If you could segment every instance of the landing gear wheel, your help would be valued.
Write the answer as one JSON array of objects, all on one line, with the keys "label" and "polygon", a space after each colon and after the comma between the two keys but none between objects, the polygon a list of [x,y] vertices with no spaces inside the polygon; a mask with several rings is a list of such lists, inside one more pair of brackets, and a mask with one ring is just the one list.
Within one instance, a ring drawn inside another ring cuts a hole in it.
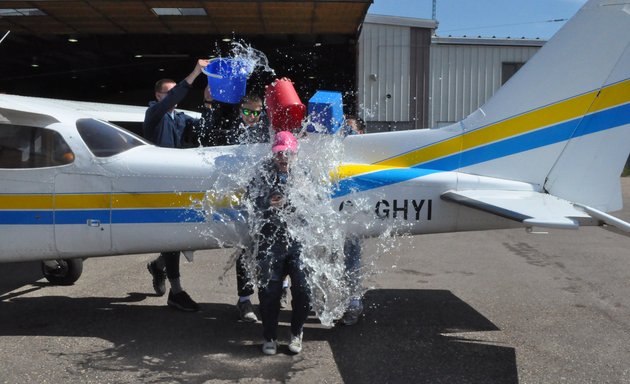
[{"label": "landing gear wheel", "polygon": [[63,260],[54,260],[42,262],[42,271],[44,276],[51,284],[58,285],[72,285],[78,280],[82,273],[83,263],[83,259],[73,259]]}]

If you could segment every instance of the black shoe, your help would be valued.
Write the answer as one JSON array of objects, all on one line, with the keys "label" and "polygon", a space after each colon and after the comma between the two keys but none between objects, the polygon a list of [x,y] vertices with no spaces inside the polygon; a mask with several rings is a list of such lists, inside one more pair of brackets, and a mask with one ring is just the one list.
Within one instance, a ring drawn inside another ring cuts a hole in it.
[{"label": "black shoe", "polygon": [[242,301],[239,300],[236,305],[238,310],[240,319],[245,322],[256,322],[259,320],[254,312],[253,306],[250,300]]},{"label": "black shoe", "polygon": [[193,312],[199,311],[199,305],[194,301],[190,297],[184,290],[176,294],[173,294],[172,290],[169,290],[169,293],[167,302],[168,306],[182,311]]},{"label": "black shoe", "polygon": [[345,325],[354,325],[359,321],[360,317],[363,312],[363,304],[359,301],[350,305],[344,314],[340,322]]},{"label": "black shoe", "polygon": [[154,290],[158,296],[162,296],[166,293],[166,289],[165,285],[166,275],[165,271],[157,268],[153,262],[149,262],[147,265],[147,268],[150,274],[152,275],[153,279],[152,281]]}]

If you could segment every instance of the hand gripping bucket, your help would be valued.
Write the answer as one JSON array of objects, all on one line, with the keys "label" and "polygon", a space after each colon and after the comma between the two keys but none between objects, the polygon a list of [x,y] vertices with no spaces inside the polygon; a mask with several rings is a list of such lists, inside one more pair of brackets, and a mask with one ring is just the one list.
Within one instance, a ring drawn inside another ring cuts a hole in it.
[{"label": "hand gripping bucket", "polygon": [[306,107],[301,101],[295,90],[291,81],[283,78],[275,81],[270,85],[266,86],[265,95],[265,102],[266,108],[272,127],[277,131],[288,130],[292,130],[300,128],[305,114]]},{"label": "hand gripping bucket", "polygon": [[252,71],[244,61],[227,58],[218,58],[210,61],[207,67],[203,69],[203,73],[208,76],[208,82],[213,99],[222,102],[236,104],[240,102],[242,98],[246,93],[247,80]]}]

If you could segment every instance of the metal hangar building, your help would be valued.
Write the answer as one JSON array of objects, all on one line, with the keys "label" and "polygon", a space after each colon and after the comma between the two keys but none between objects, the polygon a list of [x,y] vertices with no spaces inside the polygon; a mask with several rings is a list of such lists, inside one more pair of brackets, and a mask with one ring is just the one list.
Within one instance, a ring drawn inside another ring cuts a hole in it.
[{"label": "metal hangar building", "polygon": [[[343,102],[350,106],[356,105],[352,90],[356,89],[356,73],[357,41],[362,23],[372,0],[296,0],[289,1],[249,0],[218,1],[214,0],[175,1],[159,0],[53,0],[49,1],[0,1],[0,38],[5,37],[0,46],[0,92],[45,97],[142,105],[153,99],[153,85],[157,79],[167,77],[180,81],[191,71],[197,59],[229,55],[233,42],[241,42],[263,52],[268,58],[275,75],[262,71],[254,73],[248,84],[251,90],[259,91],[275,77],[287,77],[293,80],[304,103],[318,89],[349,91]],[[199,97],[190,96],[182,107],[193,108],[201,102],[203,83],[199,78],[195,84]]]}]

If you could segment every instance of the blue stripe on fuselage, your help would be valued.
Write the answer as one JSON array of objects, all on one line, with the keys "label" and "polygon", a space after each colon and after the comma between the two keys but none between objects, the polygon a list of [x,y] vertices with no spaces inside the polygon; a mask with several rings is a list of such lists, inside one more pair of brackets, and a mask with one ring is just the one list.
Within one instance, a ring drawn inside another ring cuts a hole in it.
[{"label": "blue stripe on fuselage", "polygon": [[332,195],[333,199],[357,191],[364,191],[381,187],[401,182],[439,172],[438,170],[415,168],[394,168],[383,170],[344,179],[339,182]]},{"label": "blue stripe on fuselage", "polygon": [[192,222],[205,222],[205,217],[202,211],[190,209],[134,209],[126,210],[120,209],[112,211],[112,224],[119,224],[142,223],[169,223]]},{"label": "blue stripe on fuselage", "polygon": [[[539,130],[496,142],[438,159],[418,164],[412,167],[378,171],[348,178],[341,180],[333,194],[333,199],[357,191],[364,191],[410,180],[415,178],[442,171],[450,171],[538,148],[568,140],[572,137],[578,137],[618,127],[630,123],[630,103],[628,103],[579,118],[556,124]],[[408,172],[412,169],[418,172]]]},{"label": "blue stripe on fuselage", "polygon": [[451,171],[459,168],[473,165],[511,155],[546,146],[568,140],[573,137],[579,137],[621,126],[630,122],[630,103],[589,115],[582,118],[574,119],[532,132],[500,141],[440,159],[416,165],[415,167],[436,169]]},{"label": "blue stripe on fuselage", "polygon": [[[0,225],[50,225],[55,224],[60,225],[87,224],[88,220],[97,220],[104,225],[110,223],[110,210],[63,210],[53,211],[47,210],[37,211],[17,210],[13,211],[5,210],[0,210]],[[204,222],[206,221],[204,212],[191,209],[121,209],[111,211],[111,224],[158,223]]]},{"label": "blue stripe on fuselage", "polygon": [[54,221],[53,218],[53,212],[49,210],[17,210],[13,211],[5,210],[0,210],[0,225],[52,225]]}]

